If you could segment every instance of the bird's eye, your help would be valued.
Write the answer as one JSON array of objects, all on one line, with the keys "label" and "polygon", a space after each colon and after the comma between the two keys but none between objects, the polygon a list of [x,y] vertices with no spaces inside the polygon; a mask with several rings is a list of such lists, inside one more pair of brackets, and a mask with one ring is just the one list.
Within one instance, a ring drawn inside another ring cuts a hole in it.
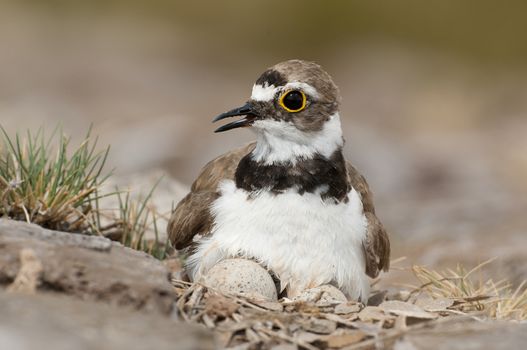
[{"label": "bird's eye", "polygon": [[279,99],[279,103],[286,111],[291,112],[298,112],[302,110],[306,107],[306,98],[305,94],[301,91],[295,90],[286,91]]}]

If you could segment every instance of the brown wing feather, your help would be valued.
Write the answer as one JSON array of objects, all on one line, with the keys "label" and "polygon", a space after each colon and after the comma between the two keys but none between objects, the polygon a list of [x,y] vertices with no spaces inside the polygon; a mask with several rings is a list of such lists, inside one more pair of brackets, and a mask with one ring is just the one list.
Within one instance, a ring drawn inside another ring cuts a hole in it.
[{"label": "brown wing feather", "polygon": [[364,177],[347,161],[348,175],[353,188],[360,193],[362,199],[363,207],[368,223],[366,239],[363,243],[363,249],[365,254],[366,264],[366,271],[367,275],[373,278],[377,277],[381,270],[388,271],[390,262],[390,244],[388,235],[382,224],[376,216],[373,201],[372,194]]},{"label": "brown wing feather", "polygon": [[170,219],[168,224],[167,231],[172,244],[178,249],[182,249],[190,245],[195,234],[205,235],[209,234],[211,230],[213,221],[210,212],[210,206],[214,200],[218,198],[219,194],[217,191],[218,184],[225,179],[234,179],[236,169],[238,164],[243,157],[254,149],[254,143],[251,143],[216,158],[208,163],[202,170],[200,174],[192,185],[190,193],[179,202]]}]

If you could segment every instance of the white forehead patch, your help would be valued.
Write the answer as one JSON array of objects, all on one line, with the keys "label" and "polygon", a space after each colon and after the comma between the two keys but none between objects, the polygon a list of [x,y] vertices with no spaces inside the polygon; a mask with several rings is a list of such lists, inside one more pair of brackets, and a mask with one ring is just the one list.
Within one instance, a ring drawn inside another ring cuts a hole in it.
[{"label": "white forehead patch", "polygon": [[254,84],[253,87],[252,92],[251,99],[255,101],[269,101],[273,100],[275,95],[276,89],[274,85],[266,85]]}]

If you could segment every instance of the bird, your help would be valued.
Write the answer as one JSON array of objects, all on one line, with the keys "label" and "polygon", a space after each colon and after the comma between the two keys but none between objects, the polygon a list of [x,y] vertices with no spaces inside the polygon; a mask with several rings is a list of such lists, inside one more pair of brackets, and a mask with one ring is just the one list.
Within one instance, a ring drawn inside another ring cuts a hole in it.
[{"label": "bird", "polygon": [[339,112],[341,95],[331,76],[317,63],[294,59],[279,63],[265,70],[254,83],[249,100],[242,106],[218,115],[213,121],[217,122],[229,118],[239,118],[217,128],[216,133],[239,128],[248,128],[255,132],[256,141],[219,156],[206,164],[192,185],[190,191],[177,205],[170,218],[167,229],[169,238],[176,249],[187,253],[185,268],[191,281],[199,281],[216,263],[229,258],[246,258],[257,262],[268,270],[278,281],[280,296],[296,297],[306,290],[327,284],[337,287],[351,300],[367,301],[370,288],[370,279],[389,269],[390,243],[388,234],[376,215],[369,186],[365,179],[350,162],[345,160],[342,150],[344,143]]}]

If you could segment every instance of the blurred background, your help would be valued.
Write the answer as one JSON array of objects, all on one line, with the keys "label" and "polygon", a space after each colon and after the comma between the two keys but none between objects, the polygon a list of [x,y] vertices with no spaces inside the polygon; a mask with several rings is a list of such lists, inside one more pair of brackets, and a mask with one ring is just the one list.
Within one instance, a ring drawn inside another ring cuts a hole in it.
[{"label": "blurred background", "polygon": [[[94,0],[90,1],[42,0],[0,0],[0,124],[11,133],[44,126],[51,131],[57,124],[79,141],[92,123],[101,145],[112,144],[110,164],[122,178],[139,178],[167,174],[156,196],[161,210],[170,211],[170,203],[182,196],[203,165],[213,157],[254,138],[248,129],[213,135],[212,117],[245,101],[256,78],[267,67],[285,59],[298,58],[319,62],[334,78],[343,96],[342,113],[347,155],[366,176],[375,194],[378,213],[392,235],[393,258],[408,257],[402,266],[412,263],[451,267],[458,263],[473,265],[496,256],[491,273],[517,282],[526,278],[527,197],[527,2],[510,0],[506,5],[493,1],[244,1]],[[397,269],[385,281],[402,281]]]}]

